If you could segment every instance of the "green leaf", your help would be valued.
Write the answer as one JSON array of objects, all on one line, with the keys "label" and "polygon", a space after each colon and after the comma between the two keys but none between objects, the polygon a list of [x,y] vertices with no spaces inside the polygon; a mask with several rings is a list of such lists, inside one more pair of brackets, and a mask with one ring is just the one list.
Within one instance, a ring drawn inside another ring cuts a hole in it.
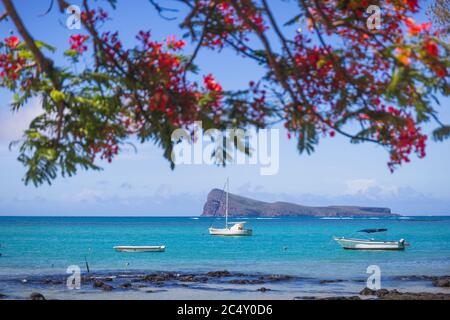
[{"label": "green leaf", "polygon": [[445,125],[433,131],[433,137],[435,141],[443,141],[449,138],[450,136],[450,127],[449,125]]},{"label": "green leaf", "polygon": [[67,50],[64,53],[64,55],[72,58],[76,57],[78,54],[79,53],[75,50],[71,49]]},{"label": "green leaf", "polygon": [[47,49],[53,53],[56,52],[56,48],[52,46],[51,46],[44,42],[39,40],[36,40],[35,43],[36,45],[39,49],[43,48]]},{"label": "green leaf", "polygon": [[64,100],[65,98],[65,94],[62,92],[55,89],[53,89],[50,94],[51,98],[56,102],[60,102]]},{"label": "green leaf", "polygon": [[289,26],[295,23],[298,23],[300,19],[303,15],[303,13],[301,13],[297,15],[291,19],[289,21],[285,22],[283,26]]}]

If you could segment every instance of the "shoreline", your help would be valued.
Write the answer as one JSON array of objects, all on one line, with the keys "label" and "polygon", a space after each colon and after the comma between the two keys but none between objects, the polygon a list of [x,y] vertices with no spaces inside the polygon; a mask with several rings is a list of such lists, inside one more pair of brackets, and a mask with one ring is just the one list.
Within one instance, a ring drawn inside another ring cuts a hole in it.
[{"label": "shoreline", "polygon": [[108,299],[167,299],[171,300],[196,299],[214,300],[219,299],[238,299],[242,300],[257,299],[319,300],[324,299],[352,300],[367,299],[394,300],[415,300],[419,299],[432,300],[450,300],[450,276],[428,276],[422,275],[394,276],[382,281],[388,284],[377,291],[366,288],[365,279],[324,279],[303,277],[281,274],[244,273],[221,270],[205,272],[156,272],[123,270],[86,273],[81,276],[81,289],[68,290],[66,283],[69,274],[65,275],[59,274],[51,275],[31,276],[27,278],[10,276],[6,278],[0,277],[0,299],[11,299],[15,300],[28,299],[40,300],[47,299],[103,300]]}]

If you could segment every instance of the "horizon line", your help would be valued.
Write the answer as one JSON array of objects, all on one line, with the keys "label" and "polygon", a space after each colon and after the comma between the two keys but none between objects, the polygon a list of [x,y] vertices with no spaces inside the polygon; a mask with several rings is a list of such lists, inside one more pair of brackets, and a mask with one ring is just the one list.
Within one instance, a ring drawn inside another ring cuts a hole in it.
[{"label": "horizon line", "polygon": [[[213,216],[191,215],[96,215],[31,215],[6,215],[0,214],[0,217],[13,217],[36,218],[42,217],[67,218],[75,217],[84,218],[96,217],[113,218],[143,218],[147,217],[162,218],[168,217],[173,218],[196,217],[211,218],[219,218],[223,216]],[[256,216],[252,217],[246,216],[233,216],[233,218],[237,217],[242,218],[328,218],[381,218],[396,217],[395,215],[389,216],[360,216],[356,215],[348,216],[322,216],[305,215],[301,216],[276,216],[272,217],[268,216]],[[421,215],[415,215],[397,214],[398,217],[450,217],[450,214],[443,214]]]}]

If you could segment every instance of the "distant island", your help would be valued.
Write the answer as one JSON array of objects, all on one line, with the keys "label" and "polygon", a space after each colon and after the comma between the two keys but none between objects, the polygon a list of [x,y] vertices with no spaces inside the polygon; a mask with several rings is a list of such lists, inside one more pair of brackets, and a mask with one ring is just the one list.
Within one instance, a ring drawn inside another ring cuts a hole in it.
[{"label": "distant island", "polygon": [[[229,193],[229,216],[242,217],[277,217],[281,216],[290,217],[306,216],[321,217],[374,217],[399,216],[392,213],[390,208],[374,207],[342,206],[333,206],[319,207],[305,206],[287,202],[275,202],[271,203],[260,201],[245,197]],[[203,211],[202,216],[225,216],[224,208],[225,196],[223,191],[218,189],[214,189],[209,192]]]}]

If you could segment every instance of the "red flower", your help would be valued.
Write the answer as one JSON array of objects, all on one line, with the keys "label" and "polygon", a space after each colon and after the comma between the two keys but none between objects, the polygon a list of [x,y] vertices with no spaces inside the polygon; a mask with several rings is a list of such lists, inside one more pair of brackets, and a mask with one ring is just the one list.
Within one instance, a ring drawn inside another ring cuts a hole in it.
[{"label": "red flower", "polygon": [[16,48],[20,41],[16,36],[11,36],[5,39],[5,41],[6,45],[10,48],[12,49]]},{"label": "red flower", "polygon": [[88,47],[83,43],[89,38],[87,35],[85,35],[76,34],[71,36],[69,41],[71,45],[71,49],[74,50],[75,50],[80,54],[81,54],[86,51],[87,51]]},{"label": "red flower", "polygon": [[432,41],[428,41],[425,43],[425,47],[428,53],[433,57],[437,57],[438,55],[438,47],[436,43]]},{"label": "red flower", "polygon": [[207,89],[214,92],[219,92],[219,94],[222,90],[222,89],[221,85],[217,83],[212,75],[213,74],[208,74],[208,75],[204,77],[204,83]]},{"label": "red flower", "polygon": [[446,74],[447,74],[445,69],[443,68],[437,68],[435,71],[435,72],[439,78],[440,76],[441,78],[446,76]]},{"label": "red flower", "polygon": [[415,12],[416,10],[417,12],[418,6],[418,1],[416,0],[406,0],[407,3],[411,11]]},{"label": "red flower", "polygon": [[185,41],[181,40],[175,40],[175,36],[171,36],[169,37],[168,37],[166,42],[169,49],[177,50],[183,48],[185,45]]},{"label": "red flower", "polygon": [[429,31],[431,28],[431,23],[427,22],[429,23],[416,24],[415,20],[414,19],[409,17],[404,20],[406,26],[408,30],[408,33],[413,36],[423,31]]}]

